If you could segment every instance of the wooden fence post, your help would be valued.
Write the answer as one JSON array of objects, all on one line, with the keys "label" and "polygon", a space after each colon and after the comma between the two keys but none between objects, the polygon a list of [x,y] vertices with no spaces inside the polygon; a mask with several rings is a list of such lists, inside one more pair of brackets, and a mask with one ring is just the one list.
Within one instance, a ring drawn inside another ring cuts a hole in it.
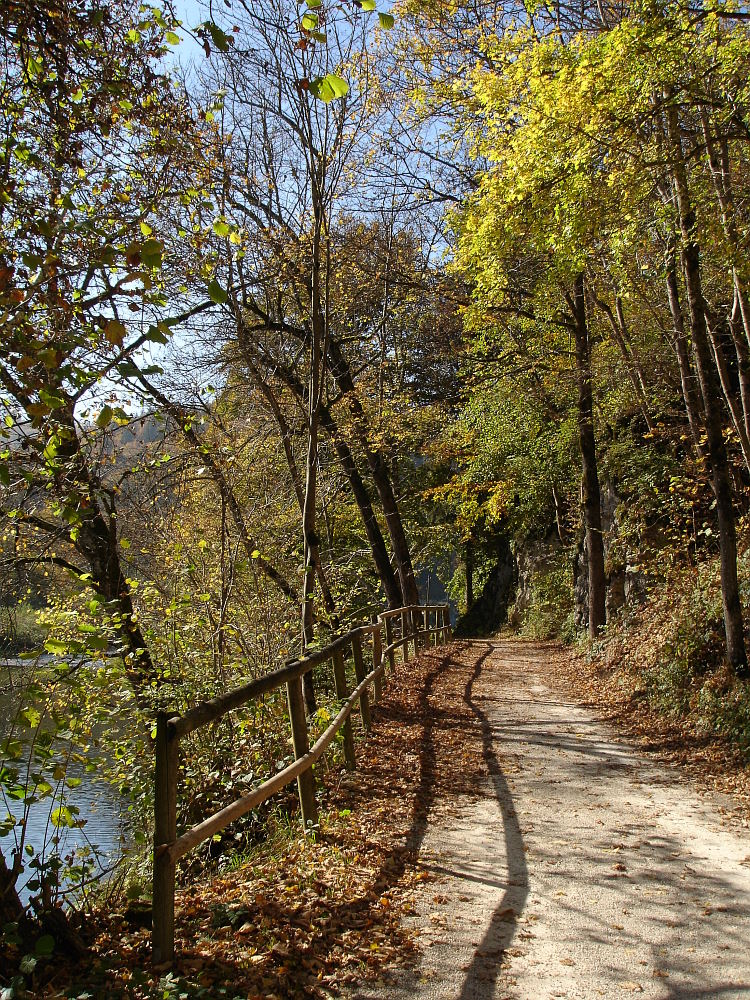
[{"label": "wooden fence post", "polygon": [[[309,749],[308,732],[302,690],[302,681],[301,677],[287,682],[287,698],[294,753],[296,759],[303,757]],[[317,811],[315,799],[315,784],[312,769],[309,768],[297,777],[302,822],[305,833],[317,820]]]},{"label": "wooden fence post", "polygon": [[[352,646],[356,676],[358,685],[365,678],[367,673],[365,669],[363,656],[361,635],[358,633],[352,638]],[[363,727],[366,732],[371,728],[371,718],[369,692],[365,689],[361,693],[359,701],[360,705],[360,711]]]},{"label": "wooden fence post", "polygon": [[411,614],[413,629],[413,633],[414,653],[415,657],[419,655],[420,650],[424,643],[424,638],[420,633],[422,629],[423,621],[423,614],[421,608],[414,606],[411,610]]},{"label": "wooden fence post", "polygon": [[176,840],[176,808],[179,740],[168,730],[169,713],[159,712],[156,717],[154,828],[154,843],[152,937],[153,958],[156,964],[171,963],[174,957],[174,925],[175,863],[169,852],[169,848]]},{"label": "wooden fence post", "polygon": [[[384,619],[385,629],[386,647],[391,647],[393,643],[394,639],[392,619],[390,616]],[[391,672],[395,671],[395,650],[391,648],[388,654]]]},{"label": "wooden fence post", "polygon": [[402,641],[401,645],[403,662],[406,663],[409,659],[409,637],[410,633],[408,627],[407,627],[410,620],[410,616],[406,611],[402,611],[400,616],[401,620],[401,637]]},{"label": "wooden fence post", "polygon": [[[377,616],[372,616],[371,622],[374,628],[372,634],[373,660],[373,669],[378,668],[382,662],[382,645],[380,627]],[[373,703],[376,704],[382,699],[383,677],[382,673],[377,675],[374,681],[374,694]]]},{"label": "wooden fence post", "polygon": [[[348,697],[349,693],[346,681],[345,665],[342,650],[337,650],[333,655],[333,661],[335,690],[337,698],[343,701]],[[345,721],[342,728],[343,736],[343,743],[345,764],[348,770],[355,770],[356,764],[352,725],[350,715]]]},{"label": "wooden fence post", "polygon": [[443,642],[446,644],[451,641],[450,612],[450,608],[447,604],[443,609],[443,622],[444,626],[443,637]]}]

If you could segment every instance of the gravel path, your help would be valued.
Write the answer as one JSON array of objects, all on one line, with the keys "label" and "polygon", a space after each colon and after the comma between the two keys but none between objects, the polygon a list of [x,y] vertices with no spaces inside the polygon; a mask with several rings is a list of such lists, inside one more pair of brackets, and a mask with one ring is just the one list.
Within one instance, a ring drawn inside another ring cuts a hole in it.
[{"label": "gravel path", "polygon": [[624,997],[636,995],[652,998],[750,998],[750,837],[743,827],[722,823],[718,800],[699,795],[673,770],[640,757],[588,711],[554,694],[544,683],[548,651],[519,641],[456,643],[453,656],[466,664],[465,699],[476,723],[476,745],[483,758],[480,793],[449,796],[444,789],[431,803],[428,821],[417,845],[421,867],[438,876],[419,892],[410,922],[421,940],[422,957],[417,969],[397,974],[393,981],[359,989],[349,995],[358,1000],[399,1000],[406,997],[468,1000]]}]

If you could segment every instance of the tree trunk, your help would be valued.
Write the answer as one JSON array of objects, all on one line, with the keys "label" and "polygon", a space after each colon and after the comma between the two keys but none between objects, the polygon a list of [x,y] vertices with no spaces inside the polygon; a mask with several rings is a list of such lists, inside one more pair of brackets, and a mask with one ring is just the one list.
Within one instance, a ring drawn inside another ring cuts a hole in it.
[{"label": "tree trunk", "polygon": [[[321,403],[320,412],[321,427],[332,442],[339,461],[349,481],[353,496],[363,523],[377,572],[383,586],[389,608],[393,609],[402,606],[403,600],[400,584],[391,564],[385,542],[376,516],[373,509],[370,496],[350,448],[344,439],[332,414],[327,406]],[[294,394],[302,402],[305,398],[305,388],[295,374],[278,363],[275,367],[275,374]],[[247,359],[250,347],[247,336],[242,336],[241,347]]]},{"label": "tree trunk", "polygon": [[589,339],[586,312],[584,278],[582,274],[576,278],[572,303],[574,313],[575,347],[578,388],[578,426],[582,465],[583,503],[584,522],[588,563],[588,616],[589,634],[591,638],[596,638],[606,622],[606,585],[599,485],[593,415],[593,397]]},{"label": "tree trunk", "polygon": [[[301,619],[303,652],[312,645],[314,638],[314,566],[312,552],[318,543],[316,528],[317,464],[317,432],[318,416],[312,403],[315,395],[311,393],[311,404],[308,431],[308,444],[306,466],[305,497],[302,512],[303,546],[304,556]],[[307,716],[312,716],[316,710],[316,700],[312,675],[309,670],[302,678],[303,694]],[[311,377],[311,383],[315,380]]]},{"label": "tree trunk", "polygon": [[[325,365],[326,320],[323,314],[321,292],[322,270],[321,251],[323,216],[320,200],[314,196],[319,191],[317,177],[312,178],[314,217],[313,249],[311,264],[311,323],[312,329],[308,391],[308,443],[306,460],[304,500],[302,510],[302,527],[304,556],[301,623],[303,652],[311,646],[314,640],[314,553],[319,549],[316,524],[317,510],[318,437]],[[313,716],[317,706],[311,671],[302,676],[305,709],[308,716]]]},{"label": "tree trunk", "polygon": [[721,568],[721,585],[728,661],[739,675],[747,674],[747,657],[744,639],[744,626],[738,586],[736,528],[729,466],[723,435],[723,417],[715,368],[712,361],[707,328],[701,275],[700,252],[696,234],[696,216],[691,201],[677,108],[671,101],[672,93],[664,92],[667,102],[667,123],[672,155],[671,167],[682,239],[681,253],[690,318],[692,340],[704,408],[709,461],[711,466],[713,492],[716,502]]},{"label": "tree trunk", "polygon": [[403,599],[406,605],[419,605],[419,596],[413,569],[409,547],[386,461],[381,451],[372,447],[367,431],[367,418],[356,391],[350,368],[337,341],[331,340],[329,351],[332,372],[349,407],[358,439],[364,450],[368,465],[383,508],[396,562],[398,568]]},{"label": "tree trunk", "polygon": [[[272,387],[263,377],[260,371],[248,352],[244,352],[244,359],[256,386],[266,400],[278,427],[294,492],[300,509],[300,513],[304,512],[305,490],[299,472],[293,450],[291,432]],[[319,545],[315,544],[310,552],[326,610],[332,617],[332,625],[337,628],[338,620],[335,616],[336,606],[322,561]]]},{"label": "tree trunk", "polygon": [[359,472],[353,455],[347,443],[343,439],[336,423],[327,407],[321,409],[321,422],[324,429],[333,442],[338,458],[349,480],[352,493],[360,513],[378,574],[383,586],[389,608],[393,609],[402,606],[404,599],[400,582],[394,571],[389,558],[387,548],[376,516],[372,507],[372,502],[366,486]]},{"label": "tree trunk", "polygon": [[738,287],[735,282],[732,311],[728,317],[728,323],[735,349],[745,432],[746,436],[750,441],[750,350],[748,346],[748,341],[743,328],[744,323],[742,302],[743,298]]},{"label": "tree trunk", "polygon": [[671,248],[666,275],[667,294],[674,327],[673,347],[678,361],[683,399],[694,445],[698,454],[703,455],[702,429],[704,422],[704,413],[696,378],[690,358],[682,308],[680,303],[678,283],[674,257]]},{"label": "tree trunk", "polygon": [[16,889],[16,874],[14,870],[7,867],[4,855],[0,851],[0,927],[13,922],[19,924],[19,930],[23,929],[26,923],[24,908],[21,902]]},{"label": "tree trunk", "polygon": [[72,405],[59,411],[61,419],[58,431],[60,442],[57,456],[62,464],[61,484],[67,506],[76,511],[78,517],[74,545],[89,566],[93,585],[102,598],[116,605],[119,615],[117,630],[123,649],[126,672],[137,701],[142,702],[143,693],[153,684],[158,682],[158,676],[144,637],[136,618],[130,589],[120,561],[116,528],[116,512],[112,498],[110,511],[103,503],[106,490],[101,486],[90,468],[76,431]]},{"label": "tree trunk", "polygon": [[709,321],[707,315],[707,330],[720,383],[724,398],[733,426],[738,437],[746,468],[750,473],[750,444],[745,428],[744,419],[741,406],[735,396],[724,350],[718,335]]},{"label": "tree trunk", "polygon": [[568,545],[568,534],[565,523],[567,512],[567,506],[565,498],[556,487],[552,486],[552,495],[555,512],[555,518],[558,535],[560,541],[563,546]]},{"label": "tree trunk", "polygon": [[729,148],[726,136],[714,137],[711,132],[711,124],[707,109],[702,106],[700,114],[707,155],[715,193],[719,204],[722,223],[732,255],[732,275],[735,294],[735,299],[745,336],[745,345],[742,352],[745,356],[750,348],[750,308],[747,298],[745,277],[742,272],[746,269],[746,256],[742,250],[742,242],[738,230],[729,156]]},{"label": "tree trunk", "polygon": [[732,253],[733,303],[731,313],[728,319],[736,354],[745,434],[746,439],[750,441],[750,309],[741,272],[744,262],[737,225],[730,165],[728,143],[725,137],[715,138],[712,134],[708,110],[701,108],[701,120],[707,155],[715,193],[719,204],[723,228]]},{"label": "tree trunk", "polygon": [[651,418],[642,370],[634,354],[631,344],[627,335],[621,298],[616,296],[616,316],[608,303],[598,297],[593,298],[595,302],[606,315],[610,325],[615,342],[618,346],[630,380],[640,404],[641,411],[649,431],[653,431],[653,424]]}]

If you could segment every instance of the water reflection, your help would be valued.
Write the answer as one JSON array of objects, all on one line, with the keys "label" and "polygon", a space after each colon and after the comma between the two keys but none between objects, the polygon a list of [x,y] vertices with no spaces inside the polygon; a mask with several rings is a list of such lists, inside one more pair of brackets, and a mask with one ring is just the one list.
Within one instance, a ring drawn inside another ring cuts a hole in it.
[{"label": "water reflection", "polygon": [[[89,860],[92,869],[87,881],[110,870],[122,853],[128,831],[126,801],[112,786],[103,781],[97,773],[87,770],[83,762],[75,758],[76,747],[68,746],[63,770],[55,780],[46,769],[44,776],[52,786],[54,793],[29,804],[10,797],[0,790],[0,822],[8,813],[17,819],[26,819],[24,832],[17,826],[0,840],[0,848],[10,868],[20,848],[24,847],[24,871],[18,882],[19,895],[24,903],[39,892],[37,870],[30,866],[34,855],[41,856],[46,864],[56,856],[63,861],[60,890],[70,889],[70,877],[64,870],[77,860]],[[0,745],[11,735],[16,738],[19,730],[12,724],[19,707],[19,672],[27,668],[22,662],[6,661],[2,665],[7,683],[0,685]],[[52,817],[61,804],[60,793],[64,784],[74,785],[65,789],[65,802],[79,811],[74,817],[75,826],[55,825]],[[12,764],[20,773],[19,782],[24,783],[24,776],[40,771],[37,762],[32,760],[30,747],[25,746],[21,757]]]}]

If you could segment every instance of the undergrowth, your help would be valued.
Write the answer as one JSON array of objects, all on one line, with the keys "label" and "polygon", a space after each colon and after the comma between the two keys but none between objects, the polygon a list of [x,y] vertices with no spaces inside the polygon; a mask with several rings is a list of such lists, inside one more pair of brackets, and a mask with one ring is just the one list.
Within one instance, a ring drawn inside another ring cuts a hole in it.
[{"label": "undergrowth", "polygon": [[533,575],[530,586],[530,598],[528,606],[522,611],[517,626],[521,635],[530,639],[543,640],[557,638],[566,643],[573,641],[576,636],[573,589],[570,562],[567,552],[563,551],[550,560],[548,565]]},{"label": "undergrowth", "polygon": [[[685,719],[698,732],[720,734],[750,761],[750,684],[737,678],[726,662],[718,561],[714,559],[697,566],[672,568],[664,580],[656,584],[643,607],[626,611],[610,624],[601,640],[590,649],[591,658],[601,672],[610,672],[612,681],[620,686],[634,702],[645,698],[650,708],[667,717]],[[739,559],[745,602],[750,590],[750,548]]]}]

